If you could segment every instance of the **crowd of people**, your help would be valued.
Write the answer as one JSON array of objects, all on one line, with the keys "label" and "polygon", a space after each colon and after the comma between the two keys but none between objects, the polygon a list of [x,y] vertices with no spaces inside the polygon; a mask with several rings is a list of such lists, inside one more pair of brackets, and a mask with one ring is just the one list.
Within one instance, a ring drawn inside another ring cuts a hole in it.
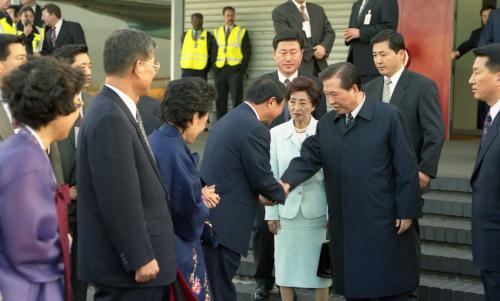
[{"label": "crowd of people", "polygon": [[[194,300],[237,301],[233,278],[252,241],[256,268],[256,300],[265,299],[276,283],[283,301],[297,300],[295,288],[314,289],[316,301],[328,301],[330,286],[348,300],[411,301],[419,284],[420,250],[418,219],[422,216],[423,195],[429,188],[429,181],[436,176],[445,135],[436,82],[405,67],[406,49],[404,37],[397,32],[398,8],[397,0],[359,0],[354,3],[349,24],[342,34],[345,44],[350,46],[346,62],[326,63],[336,36],[321,6],[302,0],[289,0],[274,9],[271,16],[276,31],[271,49],[277,70],[257,77],[243,92],[243,78],[250,59],[251,48],[247,30],[235,23],[235,7],[223,7],[224,24],[211,33],[203,28],[203,14],[192,14],[192,28],[184,33],[181,59],[182,77],[169,83],[161,103],[146,96],[160,68],[153,39],[140,30],[124,29],[113,32],[104,42],[103,61],[106,78],[102,89],[94,98],[85,91],[91,83],[92,63],[80,24],[63,20],[60,8],[53,3],[40,7],[33,1],[24,0],[22,8],[10,7],[10,1],[0,1],[0,141],[0,294],[4,301],[86,300],[89,283],[95,287],[94,300]],[[499,10],[493,10],[479,39],[485,46],[473,46],[476,57],[469,82],[475,98],[487,104],[479,153],[471,180],[473,192],[472,236],[474,261],[481,270],[486,300],[500,300],[499,187],[494,180],[500,147],[496,117],[500,107],[500,43],[497,30]],[[188,148],[206,128],[214,102],[218,118],[210,130],[200,166],[199,156]],[[215,86],[207,83],[208,70],[213,70]],[[233,99],[233,110],[227,112],[228,93]],[[326,253],[327,263],[319,259]]]}]

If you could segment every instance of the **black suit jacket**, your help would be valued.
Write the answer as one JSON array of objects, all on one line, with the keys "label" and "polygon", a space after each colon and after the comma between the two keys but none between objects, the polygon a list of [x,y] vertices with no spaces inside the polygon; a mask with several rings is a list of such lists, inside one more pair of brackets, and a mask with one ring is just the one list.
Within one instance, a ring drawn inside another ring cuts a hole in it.
[{"label": "black suit jacket", "polygon": [[141,96],[137,105],[137,107],[141,115],[146,134],[148,136],[161,126],[162,122],[160,118],[160,106],[161,102],[157,99],[147,96]]},{"label": "black suit jacket", "polygon": [[[315,119],[320,120],[323,115],[327,113],[326,96],[322,93],[321,93],[322,97],[319,104],[314,111],[312,115],[313,115]],[[284,109],[282,113],[277,117],[273,121],[269,127],[271,128],[285,122],[291,118],[289,111]],[[320,91],[323,92],[323,82],[318,78],[313,76],[300,74],[300,71],[298,76],[306,76],[316,82],[320,89]],[[264,75],[272,78],[277,81],[279,81],[279,77],[277,71],[269,73]],[[285,118],[285,114],[289,115]]]},{"label": "black suit jacket", "polygon": [[[410,134],[419,166],[420,171],[434,178],[437,173],[439,160],[444,141],[444,120],[443,122],[439,101],[438,89],[434,81],[420,74],[405,69],[402,74],[396,86],[390,101],[390,103],[396,106],[402,112]],[[384,77],[380,76],[366,84],[362,89],[367,95],[376,100],[381,100],[384,82]]]},{"label": "black suit jacket", "polygon": [[[359,0],[353,4],[349,22],[349,28],[358,28],[360,31],[360,38],[353,40],[345,44],[350,46],[347,61],[353,63],[357,68],[361,75],[376,75],[378,72],[374,64],[370,40],[379,32],[384,29],[392,29],[397,30],[399,13],[397,0],[369,0],[358,19],[358,13],[363,0]],[[371,19],[369,24],[364,24],[365,18],[369,11],[371,14]]]},{"label": "black suit jacket", "polygon": [[[135,119],[119,96],[108,87],[104,87],[87,111],[80,131],[77,152],[77,178],[79,198],[77,204],[77,218],[79,239],[78,250],[78,276],[81,280],[109,287],[152,287],[165,286],[174,281],[176,270],[176,263],[173,226],[169,210],[168,194],[155,161],[150,152]],[[160,272],[157,278],[145,283],[137,283],[134,279],[134,271],[154,259],[158,261]]]},{"label": "black suit jacket", "polygon": [[42,18],[41,17],[42,13],[42,9],[40,5],[36,4],[35,15],[35,17],[34,24],[39,27],[42,28],[43,26]]},{"label": "black suit jacket", "polygon": [[471,179],[471,184],[473,192],[472,201],[472,239],[473,259],[479,269],[496,272],[500,272],[500,229],[500,187],[498,179],[500,175],[500,115],[497,115],[489,129],[484,141],[481,145],[478,152],[475,165]]},{"label": "black suit jacket", "polygon": [[[332,49],[335,38],[335,33],[322,7],[313,3],[306,2],[306,7],[309,17],[311,29],[311,38],[307,38],[305,33],[302,28],[303,17],[292,0],[288,1],[278,6],[273,10],[272,15],[273,23],[276,33],[280,32],[284,30],[291,29],[297,32],[304,46],[304,50],[303,61],[300,69],[306,74],[313,75],[309,70],[311,69],[310,65],[316,62],[320,70],[325,69],[328,65],[327,59]],[[317,45],[321,45],[326,49],[325,57],[318,61],[314,56],[314,52],[313,47]]]},{"label": "black suit jacket", "polygon": [[46,31],[43,43],[42,55],[51,55],[54,49],[69,44],[86,44],[85,34],[80,24],[75,22],[67,21],[63,20],[60,31],[57,36],[55,48],[53,47],[51,39],[52,32],[52,28]]},{"label": "black suit jacket", "polygon": [[209,185],[215,184],[216,190],[221,197],[221,201],[218,206],[210,210],[210,220],[217,235],[217,239],[220,244],[236,252],[246,256],[248,249],[253,223],[257,208],[260,204],[257,196],[261,194],[270,199],[284,204],[285,193],[272,174],[270,163],[270,136],[269,129],[259,121],[249,104],[243,103],[227,114],[215,124],[210,133],[205,149],[201,170],[202,180]]},{"label": "black suit jacket", "polygon": [[464,55],[473,49],[477,48],[479,44],[483,28],[481,27],[476,29],[471,32],[469,39],[460,44],[457,48],[457,50],[460,53],[457,59]]}]

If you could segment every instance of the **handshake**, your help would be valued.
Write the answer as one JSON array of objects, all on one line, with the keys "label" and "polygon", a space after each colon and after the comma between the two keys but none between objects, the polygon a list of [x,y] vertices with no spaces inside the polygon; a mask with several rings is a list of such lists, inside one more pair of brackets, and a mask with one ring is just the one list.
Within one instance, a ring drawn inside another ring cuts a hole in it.
[{"label": "handshake", "polygon": [[[275,201],[270,200],[267,198],[261,195],[259,195],[258,199],[261,204],[265,206],[273,206],[277,204],[277,202]],[[282,182],[280,179],[278,182],[282,187],[285,193],[286,198],[287,197],[290,190],[290,186],[288,183]]]}]

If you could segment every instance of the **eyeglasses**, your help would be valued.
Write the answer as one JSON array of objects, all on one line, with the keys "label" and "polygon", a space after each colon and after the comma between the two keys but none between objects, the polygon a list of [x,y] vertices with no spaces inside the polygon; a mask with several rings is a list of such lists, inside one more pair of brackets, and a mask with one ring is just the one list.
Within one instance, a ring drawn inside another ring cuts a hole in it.
[{"label": "eyeglasses", "polygon": [[155,73],[158,73],[161,66],[162,65],[158,62],[153,63],[145,61],[142,61],[143,63],[154,67]]}]

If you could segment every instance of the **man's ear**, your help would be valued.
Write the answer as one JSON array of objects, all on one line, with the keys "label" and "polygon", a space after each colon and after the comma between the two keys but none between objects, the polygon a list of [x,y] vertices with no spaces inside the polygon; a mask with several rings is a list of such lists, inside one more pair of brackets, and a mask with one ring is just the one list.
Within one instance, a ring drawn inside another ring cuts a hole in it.
[{"label": "man's ear", "polygon": [[278,103],[277,102],[276,96],[275,98],[274,96],[270,98],[266,101],[268,107],[272,105],[273,101],[274,102]]}]

